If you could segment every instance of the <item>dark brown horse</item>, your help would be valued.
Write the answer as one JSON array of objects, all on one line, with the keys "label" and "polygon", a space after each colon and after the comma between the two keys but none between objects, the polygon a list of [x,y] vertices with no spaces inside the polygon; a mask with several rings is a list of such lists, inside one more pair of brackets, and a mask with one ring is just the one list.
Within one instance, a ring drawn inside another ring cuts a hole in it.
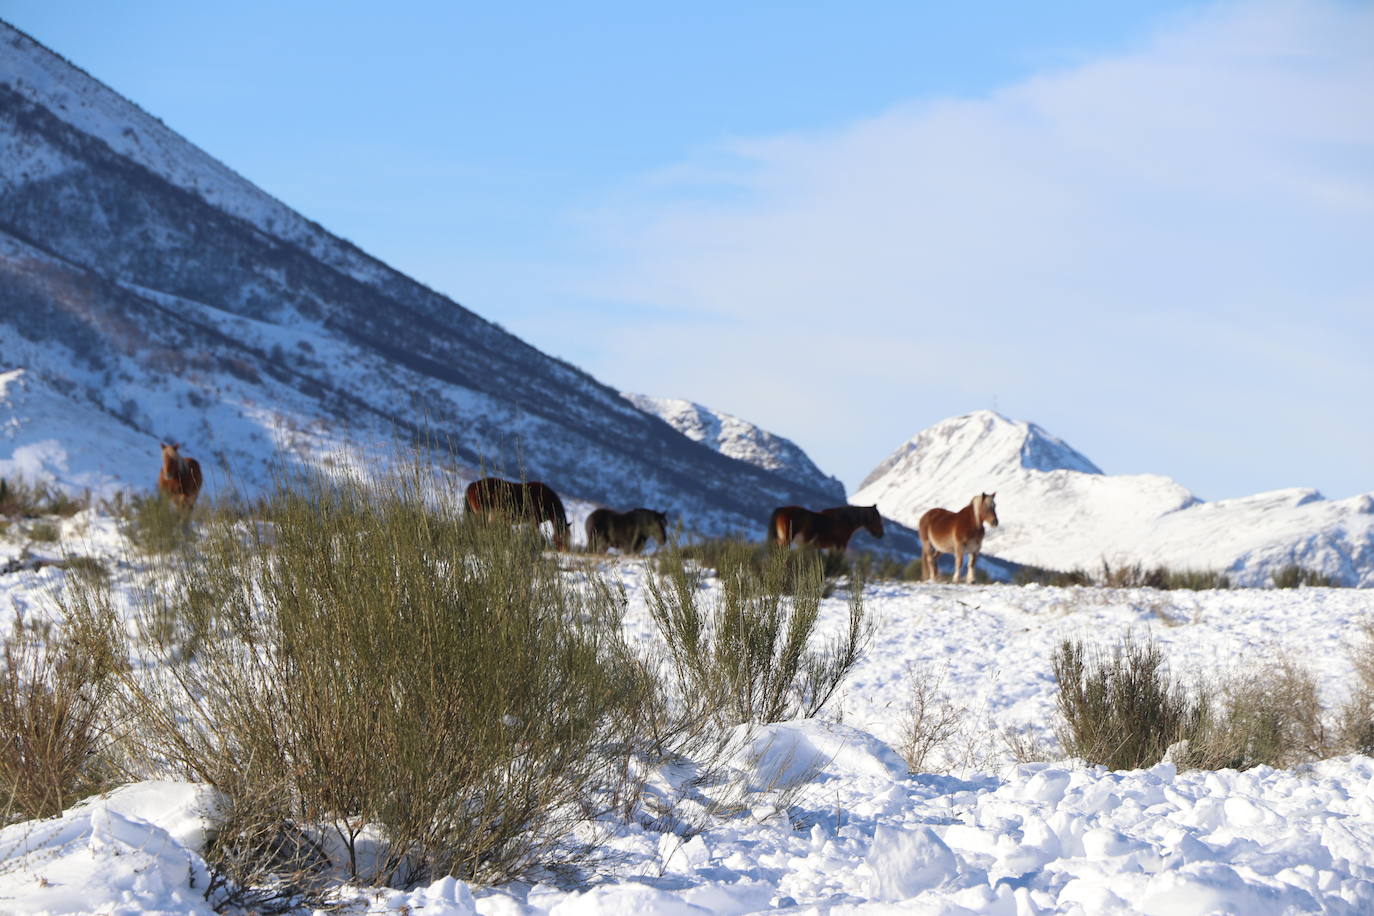
[{"label": "dark brown horse", "polygon": [[882,538],[884,534],[882,519],[875,506],[844,506],[828,508],[817,512],[798,506],[792,505],[776,508],[770,517],[767,540],[787,547],[793,543],[808,544],[820,549],[829,549],[844,552],[854,532],[862,526],[875,538]]},{"label": "dark brown horse", "polygon": [[184,457],[179,454],[180,443],[161,443],[162,459],[162,466],[158,479],[158,488],[176,508],[188,512],[193,506],[202,487],[203,475],[197,459]]},{"label": "dark brown horse", "polygon": [[936,579],[936,561],[940,552],[953,553],[955,557],[954,573],[950,581],[957,581],[964,556],[969,555],[966,580],[969,584],[974,581],[974,565],[981,548],[986,525],[997,526],[998,522],[995,507],[995,493],[980,493],[962,510],[954,512],[941,508],[932,509],[923,514],[918,523],[919,533],[922,544],[922,560],[925,578],[932,581]]},{"label": "dark brown horse", "polygon": [[665,513],[645,508],[638,508],[622,513],[600,507],[589,515],[585,524],[588,551],[603,553],[610,547],[615,547],[624,552],[638,554],[652,537],[661,545],[666,544],[667,538],[666,524],[667,518]]},{"label": "dark brown horse", "polygon": [[527,522],[537,526],[547,520],[553,525],[553,542],[556,549],[566,550],[569,542],[570,526],[561,500],[551,488],[538,481],[523,483],[488,477],[473,482],[465,489],[465,498],[469,511],[488,517]]}]

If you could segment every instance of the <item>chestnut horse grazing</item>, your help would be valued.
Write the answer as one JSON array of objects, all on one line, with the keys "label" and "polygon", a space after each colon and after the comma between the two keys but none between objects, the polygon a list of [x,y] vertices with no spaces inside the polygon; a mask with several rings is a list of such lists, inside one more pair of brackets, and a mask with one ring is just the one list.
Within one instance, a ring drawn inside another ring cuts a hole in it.
[{"label": "chestnut horse grazing", "polygon": [[918,523],[919,533],[922,544],[922,561],[925,578],[932,581],[936,579],[936,563],[939,553],[953,553],[955,558],[954,572],[951,581],[957,581],[964,556],[969,555],[966,580],[969,584],[974,581],[974,565],[981,548],[986,525],[997,526],[998,520],[995,509],[995,494],[980,493],[962,510],[954,512],[941,508],[932,509],[923,514]]},{"label": "chestnut horse grazing", "polygon": [[553,542],[556,549],[565,551],[568,547],[570,528],[562,502],[554,490],[539,481],[523,483],[488,477],[473,482],[465,489],[465,498],[469,511],[488,517],[528,522],[537,526],[547,520],[553,525]]},{"label": "chestnut horse grazing", "polygon": [[604,552],[610,547],[616,547],[622,551],[637,554],[642,550],[650,538],[656,539],[660,545],[667,544],[666,514],[646,508],[637,508],[624,513],[616,512],[606,508],[600,508],[590,513],[585,524],[588,551]]},{"label": "chestnut horse grazing", "polygon": [[817,512],[798,506],[792,505],[776,508],[770,518],[766,540],[788,547],[793,543],[810,544],[819,549],[829,549],[844,552],[854,532],[862,526],[875,538],[882,538],[884,534],[882,519],[875,506],[844,506],[828,508]]},{"label": "chestnut horse grazing", "polygon": [[184,457],[179,454],[180,443],[161,443],[162,465],[158,480],[158,490],[165,495],[176,508],[188,512],[193,507],[203,482],[203,475],[197,459]]}]

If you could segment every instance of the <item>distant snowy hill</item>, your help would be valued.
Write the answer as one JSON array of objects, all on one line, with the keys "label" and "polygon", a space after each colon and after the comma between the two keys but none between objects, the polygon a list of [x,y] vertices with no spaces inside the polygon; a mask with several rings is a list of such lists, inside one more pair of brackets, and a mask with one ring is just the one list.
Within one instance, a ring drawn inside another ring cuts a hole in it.
[{"label": "distant snowy hill", "polygon": [[575,367],[545,355],[482,317],[392,269],[275,200],[112,90],[4,23],[0,23],[0,473],[48,476],[72,487],[150,486],[157,473],[157,440],[176,439],[205,464],[212,489],[227,478],[249,488],[267,481],[273,462],[308,457],[331,460],[358,446],[373,456],[416,441],[432,441],[459,466],[543,479],[571,497],[618,507],[661,507],[699,531],[758,533],[772,506],[834,502],[834,491],[695,443]]},{"label": "distant snowy hill", "polygon": [[829,505],[843,505],[846,500],[844,485],[837,478],[824,474],[801,448],[789,439],[772,434],[739,417],[686,400],[650,397],[645,395],[627,393],[623,396],[641,410],[659,417],[690,439],[704,444],[723,454],[771,471],[800,485],[830,495]]},{"label": "distant snowy hill", "polygon": [[1013,421],[991,411],[981,411],[937,423],[901,446],[868,476],[851,501],[877,504],[882,513],[913,527],[929,507],[962,508],[976,492],[995,491],[1001,527],[990,532],[984,546],[988,553],[1014,562],[1058,569],[1099,569],[1103,561],[1226,571],[1236,584],[1265,585],[1275,570],[1292,563],[1322,572],[1350,585],[1374,586],[1374,493],[1332,502],[1313,490],[1286,490],[1206,503],[1170,478],[1156,475],[1105,475],[1088,459],[1035,424]]}]

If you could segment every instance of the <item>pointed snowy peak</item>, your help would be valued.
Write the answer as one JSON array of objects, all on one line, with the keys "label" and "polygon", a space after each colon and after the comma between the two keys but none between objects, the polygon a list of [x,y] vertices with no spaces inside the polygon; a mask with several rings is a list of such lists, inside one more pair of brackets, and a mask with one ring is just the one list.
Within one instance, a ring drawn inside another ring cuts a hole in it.
[{"label": "pointed snowy peak", "polygon": [[903,477],[943,475],[957,467],[991,479],[1001,478],[1009,471],[1021,469],[1045,471],[1068,470],[1091,474],[1103,474],[1095,464],[1064,442],[1034,423],[1011,420],[992,410],[981,410],[969,414],[946,419],[922,431],[894,451],[867,476],[860,487],[861,492],[896,471]]},{"label": "pointed snowy peak", "polygon": [[624,392],[624,397],[640,410],[660,418],[688,438],[701,443],[725,455],[773,472],[786,479],[826,494],[837,503],[845,503],[845,488],[839,480],[823,473],[802,449],[789,439],[773,434],[742,418],[686,400],[654,397]]}]

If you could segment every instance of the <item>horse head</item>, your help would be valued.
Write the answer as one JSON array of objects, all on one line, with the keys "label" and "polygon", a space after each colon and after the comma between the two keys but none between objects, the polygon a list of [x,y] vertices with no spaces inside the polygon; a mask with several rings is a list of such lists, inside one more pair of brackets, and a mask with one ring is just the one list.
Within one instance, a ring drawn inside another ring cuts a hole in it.
[{"label": "horse head", "polygon": [[667,518],[666,513],[655,510],[649,510],[652,515],[656,531],[652,532],[662,546],[667,544]]},{"label": "horse head", "polygon": [[561,523],[556,519],[552,521],[553,527],[553,543],[556,550],[563,551],[567,550],[569,546],[571,529],[569,524],[565,521]]},{"label": "horse head", "polygon": [[976,514],[980,524],[989,525],[996,528],[999,523],[995,507],[995,493],[982,493],[977,498]]},{"label": "horse head", "polygon": [[884,535],[884,530],[882,518],[875,505],[864,508],[863,523],[864,528],[875,538],[882,538]]}]

